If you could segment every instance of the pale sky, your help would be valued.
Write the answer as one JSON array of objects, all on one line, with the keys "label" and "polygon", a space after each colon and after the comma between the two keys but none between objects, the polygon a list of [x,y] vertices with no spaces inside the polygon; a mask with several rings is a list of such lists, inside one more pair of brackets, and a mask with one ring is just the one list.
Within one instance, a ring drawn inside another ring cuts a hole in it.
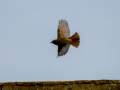
[{"label": "pale sky", "polygon": [[[93,80],[98,79],[96,80],[103,79],[120,79],[120,0],[73,0],[75,1],[69,0],[18,0],[1,0],[0,3],[0,82],[13,82],[18,81],[16,82],[29,81],[54,81],[77,80]],[[57,58],[57,46],[51,43],[52,40],[57,38],[57,30],[60,19],[64,19],[68,22],[71,34],[72,36],[76,32],[78,32],[80,36],[80,40],[81,42],[79,47],[77,48],[70,46],[68,53],[64,56]]]}]

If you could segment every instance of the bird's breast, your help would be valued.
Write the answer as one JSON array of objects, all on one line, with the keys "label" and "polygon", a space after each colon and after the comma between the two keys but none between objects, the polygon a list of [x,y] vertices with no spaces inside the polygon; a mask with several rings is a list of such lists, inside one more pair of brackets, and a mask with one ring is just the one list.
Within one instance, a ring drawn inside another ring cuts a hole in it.
[{"label": "bird's breast", "polygon": [[69,40],[65,38],[59,38],[61,39],[57,39],[56,44],[57,45],[64,44],[68,44]]}]

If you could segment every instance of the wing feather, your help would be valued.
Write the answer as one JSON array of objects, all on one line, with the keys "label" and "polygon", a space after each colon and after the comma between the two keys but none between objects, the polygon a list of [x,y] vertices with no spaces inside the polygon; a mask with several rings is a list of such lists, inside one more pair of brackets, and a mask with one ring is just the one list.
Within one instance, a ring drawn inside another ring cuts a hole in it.
[{"label": "wing feather", "polygon": [[68,24],[66,20],[61,20],[59,21],[58,32],[58,39],[61,38],[69,38],[70,36],[70,32]]},{"label": "wing feather", "polygon": [[68,44],[64,45],[58,45],[58,56],[60,56],[64,55],[68,52],[70,45],[71,44]]}]

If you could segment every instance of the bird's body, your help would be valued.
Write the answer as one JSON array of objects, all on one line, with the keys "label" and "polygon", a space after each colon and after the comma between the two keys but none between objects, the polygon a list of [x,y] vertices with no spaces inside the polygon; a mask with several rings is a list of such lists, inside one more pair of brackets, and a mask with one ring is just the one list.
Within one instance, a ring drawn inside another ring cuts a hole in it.
[{"label": "bird's body", "polygon": [[52,41],[54,45],[55,44],[57,45],[62,44],[68,44],[69,40],[65,38],[59,38],[61,39],[56,39]]},{"label": "bird's body", "polygon": [[72,36],[70,38],[70,32],[68,24],[66,20],[61,20],[59,21],[58,32],[58,38],[52,41],[53,44],[58,45],[58,56],[60,56],[65,55],[68,51],[70,45],[72,45],[76,47],[78,47],[80,42],[80,40],[79,42],[80,38],[77,32]]}]

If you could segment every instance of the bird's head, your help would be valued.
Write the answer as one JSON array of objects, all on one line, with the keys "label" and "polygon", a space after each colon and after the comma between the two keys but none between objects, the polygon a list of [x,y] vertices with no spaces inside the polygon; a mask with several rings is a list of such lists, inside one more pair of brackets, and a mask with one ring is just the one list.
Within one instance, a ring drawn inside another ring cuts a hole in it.
[{"label": "bird's head", "polygon": [[56,40],[52,40],[54,41],[50,42],[57,45],[58,41]]}]

